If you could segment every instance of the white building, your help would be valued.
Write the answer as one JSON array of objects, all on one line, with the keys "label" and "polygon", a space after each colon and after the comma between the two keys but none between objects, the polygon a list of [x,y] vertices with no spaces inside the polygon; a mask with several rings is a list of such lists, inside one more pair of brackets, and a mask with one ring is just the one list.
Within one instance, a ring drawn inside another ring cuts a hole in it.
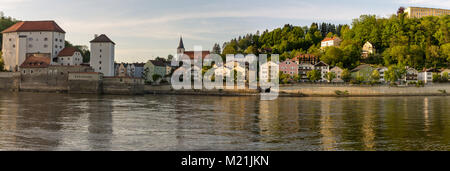
[{"label": "white building", "polygon": [[115,43],[105,35],[103,34],[99,36],[96,35],[94,39],[90,41],[91,45],[91,49],[90,66],[96,71],[94,72],[99,72],[104,74],[104,76],[115,76],[114,66],[115,50]]},{"label": "white building", "polygon": [[321,46],[322,49],[327,47],[334,46],[336,47],[341,45],[339,44],[343,41],[338,37],[335,37],[331,38],[325,38],[323,41],[322,39]]},{"label": "white building", "polygon": [[382,68],[377,68],[378,72],[379,70],[380,76],[380,82],[386,82],[385,75],[385,74],[388,70],[388,68],[386,67],[380,67]]},{"label": "white building", "polygon": [[325,63],[322,61],[320,61],[320,62],[315,65],[314,64],[314,69],[319,71],[321,74],[321,80],[318,81],[320,82],[325,82],[329,81],[327,79],[327,74],[330,70],[330,69],[329,65]]},{"label": "white building", "polygon": [[81,54],[76,48],[72,47],[65,47],[58,55],[58,64],[65,66],[77,66],[82,64],[83,62],[83,58]]},{"label": "white building", "polygon": [[3,37],[2,44],[4,62],[5,64],[5,69],[9,71],[18,71],[20,66],[28,56],[46,57],[50,58],[51,63],[54,64],[58,61],[56,59],[59,53],[65,46],[65,31],[53,21],[23,21],[17,23],[3,31],[2,30]]},{"label": "white building", "polygon": [[269,79],[279,78],[279,66],[278,64],[271,61],[265,63],[260,66],[259,76],[260,80],[264,80],[269,81]]}]

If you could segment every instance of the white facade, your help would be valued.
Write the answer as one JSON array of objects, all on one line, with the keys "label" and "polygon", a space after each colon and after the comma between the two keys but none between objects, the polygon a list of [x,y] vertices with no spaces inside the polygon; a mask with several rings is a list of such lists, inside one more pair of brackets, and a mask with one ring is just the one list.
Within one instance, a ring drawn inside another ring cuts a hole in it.
[{"label": "white facade", "polygon": [[104,74],[104,76],[108,76],[110,77],[115,76],[114,66],[115,54],[115,47],[114,43],[110,42],[91,42],[91,49],[90,66],[96,71],[94,72],[99,72]]},{"label": "white facade", "polygon": [[340,38],[336,37],[334,38],[329,38],[323,39],[325,40],[321,42],[321,48],[323,48],[333,46],[340,46],[340,44],[342,41]]},{"label": "white facade", "polygon": [[380,81],[382,82],[386,82],[385,77],[385,72],[389,70],[388,69],[387,67],[380,67],[382,68],[378,68],[378,70],[380,74]]},{"label": "white facade", "polygon": [[267,80],[277,78],[279,77],[279,65],[271,61],[270,61],[266,63],[265,63],[260,66],[260,70],[259,74],[260,80]]},{"label": "white facade", "polygon": [[71,56],[59,56],[58,59],[58,63],[59,65],[68,66],[77,66],[82,64],[83,62],[83,58],[80,52],[73,52],[75,53]]},{"label": "white facade", "polygon": [[[3,33],[3,43],[2,47],[3,51],[3,56],[5,64],[5,69],[8,71],[18,71],[18,67],[23,63],[28,55],[45,56],[50,57],[52,59],[56,58],[58,54],[61,50],[65,48],[65,33],[45,31],[32,31],[30,32],[17,32]],[[53,65],[55,63],[51,60]]]}]

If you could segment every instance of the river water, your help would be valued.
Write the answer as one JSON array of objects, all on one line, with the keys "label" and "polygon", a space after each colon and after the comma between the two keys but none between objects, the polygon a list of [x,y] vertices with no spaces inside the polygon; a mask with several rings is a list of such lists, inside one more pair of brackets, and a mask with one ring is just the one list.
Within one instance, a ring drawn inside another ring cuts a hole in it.
[{"label": "river water", "polygon": [[258,97],[177,96],[150,95],[140,96],[109,96],[23,93],[9,93],[1,92],[0,97],[0,150],[165,150],[261,150],[265,151],[308,150],[332,151],[352,150],[450,150],[450,97],[382,97],[332,98],[324,97],[298,98],[282,97],[274,101],[260,101]]}]

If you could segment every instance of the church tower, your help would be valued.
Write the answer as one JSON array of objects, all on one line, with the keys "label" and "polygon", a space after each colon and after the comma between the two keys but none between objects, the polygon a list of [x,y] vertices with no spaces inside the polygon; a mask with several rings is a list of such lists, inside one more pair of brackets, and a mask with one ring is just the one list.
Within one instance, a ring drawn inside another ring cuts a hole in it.
[{"label": "church tower", "polygon": [[177,54],[184,54],[185,51],[184,44],[181,36],[180,39],[179,45],[177,49]]}]

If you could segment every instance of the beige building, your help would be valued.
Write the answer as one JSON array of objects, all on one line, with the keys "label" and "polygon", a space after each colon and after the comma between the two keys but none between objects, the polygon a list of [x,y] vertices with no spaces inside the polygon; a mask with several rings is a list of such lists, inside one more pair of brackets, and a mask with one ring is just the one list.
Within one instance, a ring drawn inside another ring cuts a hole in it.
[{"label": "beige building", "polygon": [[110,77],[115,75],[114,67],[115,51],[115,43],[105,35],[103,34],[99,36],[95,35],[95,37],[91,42],[90,40],[91,46],[91,51],[90,66],[96,71],[94,72],[99,72],[103,74],[105,76]]},{"label": "beige building", "polygon": [[25,61],[27,57],[33,56],[37,56],[50,58],[50,63],[53,64],[57,63],[56,59],[60,51],[65,48],[65,31],[53,21],[23,21],[17,23],[10,27],[2,31],[3,37],[3,41],[2,49],[5,66],[6,71],[18,71],[21,64]]},{"label": "beige building", "polygon": [[363,47],[362,50],[362,58],[364,59],[369,57],[370,55],[375,53],[376,51],[374,45],[369,42],[366,42]]},{"label": "beige building", "polygon": [[429,8],[417,7],[408,7],[405,11],[405,12],[409,18],[420,18],[428,16],[435,16],[450,15],[450,10],[446,9]]}]

